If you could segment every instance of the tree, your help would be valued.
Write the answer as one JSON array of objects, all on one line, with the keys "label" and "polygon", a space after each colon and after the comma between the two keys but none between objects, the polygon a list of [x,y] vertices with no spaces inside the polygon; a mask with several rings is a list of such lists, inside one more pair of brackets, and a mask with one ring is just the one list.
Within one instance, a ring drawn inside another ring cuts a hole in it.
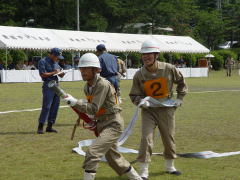
[{"label": "tree", "polygon": [[240,0],[233,0],[229,2],[224,2],[223,4],[223,8],[222,15],[224,26],[224,36],[226,40],[232,40],[230,41],[236,40],[240,40],[240,20],[239,22],[240,16]]},{"label": "tree", "polygon": [[4,25],[8,25],[9,24],[14,25],[14,17],[16,13],[17,9],[16,4],[16,0],[8,1],[10,0],[1,0],[0,7],[0,23]]},{"label": "tree", "polygon": [[[220,43],[227,40],[240,40],[240,0],[215,0],[211,1],[205,0],[123,0],[90,0],[80,0],[80,24],[81,30],[90,31],[137,33],[139,30],[133,27],[137,23],[149,24],[142,28],[142,33],[149,33],[149,31],[155,34],[166,34],[183,35],[191,36],[209,47],[215,48]],[[28,26],[46,28],[76,30],[76,0],[20,0],[1,0],[0,7],[0,24],[4,25],[19,26]],[[159,27],[170,27],[175,30],[172,32],[165,32],[159,29]],[[31,25],[27,22],[31,19],[35,20]]]},{"label": "tree", "polygon": [[197,16],[197,19],[198,23],[197,23],[195,28],[194,29],[194,35],[196,39],[197,39],[208,47],[212,49],[218,45],[221,41],[223,37],[222,31],[223,32],[222,26],[222,22],[220,18],[218,17],[220,16],[218,12],[215,10],[213,11],[211,11],[211,13],[204,11],[199,12]]}]

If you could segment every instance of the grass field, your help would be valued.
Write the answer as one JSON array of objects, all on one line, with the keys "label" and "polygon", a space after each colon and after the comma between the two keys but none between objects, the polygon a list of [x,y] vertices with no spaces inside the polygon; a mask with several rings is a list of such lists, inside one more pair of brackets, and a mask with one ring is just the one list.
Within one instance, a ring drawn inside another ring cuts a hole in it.
[{"label": "grass field", "polygon": [[[77,117],[70,108],[61,108],[59,111],[56,128],[60,132],[57,134],[51,134],[37,135],[36,131],[38,118],[40,111],[0,114],[0,180],[78,180],[82,179],[83,173],[81,166],[84,159],[83,157],[71,152],[72,148],[77,146],[77,142],[81,140],[94,138],[92,133],[81,128],[77,129],[75,137],[73,141],[69,140],[72,129]],[[235,70],[233,77],[226,77],[224,70],[218,72],[210,72],[209,78],[186,78],[189,89],[189,93],[184,100],[183,106],[178,109],[176,113],[176,144],[178,153],[196,152],[209,150],[220,153],[223,152],[240,151],[240,91],[219,91],[220,90],[240,90],[240,78]],[[183,175],[178,177],[164,174],[164,164],[163,157],[159,156],[153,156],[150,168],[150,180],[240,180],[240,155],[208,159],[178,158],[175,163],[176,167],[183,172]],[[12,84],[0,84],[0,112],[14,110],[31,109],[40,108],[42,99],[41,92],[41,83],[14,83]],[[124,100],[122,105],[125,124],[128,123],[135,109],[128,96],[131,84],[131,80],[124,80],[121,85]],[[118,177],[114,171],[105,163],[101,163],[95,180],[126,180],[126,177]],[[67,92],[78,98],[83,98],[82,89],[84,82],[62,82],[61,85]],[[133,134],[128,140],[124,146],[137,149],[140,141],[140,121],[138,121]],[[161,140],[156,136],[154,151],[159,152],[163,151]],[[130,161],[135,159],[137,155],[127,154],[123,155]],[[204,92],[205,91],[217,91],[219,92]],[[138,169],[138,164],[133,165]]]}]

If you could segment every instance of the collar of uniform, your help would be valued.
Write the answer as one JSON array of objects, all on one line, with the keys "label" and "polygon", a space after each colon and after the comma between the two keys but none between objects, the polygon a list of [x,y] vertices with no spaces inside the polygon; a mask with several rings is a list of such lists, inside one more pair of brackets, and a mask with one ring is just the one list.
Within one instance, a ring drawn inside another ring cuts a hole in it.
[{"label": "collar of uniform", "polygon": [[157,73],[161,72],[161,69],[162,71],[165,67],[165,63],[163,62],[161,62],[157,61],[157,69],[156,73],[151,73],[147,70],[145,66],[143,66],[142,71],[143,75],[147,77],[148,76],[150,75],[151,77],[151,74],[159,74]]},{"label": "collar of uniform", "polygon": [[157,61],[158,69],[164,69],[166,65],[164,62]]},{"label": "collar of uniform", "polygon": [[99,74],[96,74],[94,78],[92,87],[95,87],[98,79],[99,79]]},{"label": "collar of uniform", "polygon": [[[93,85],[92,84],[91,88],[94,88],[96,85],[98,78],[99,80],[99,76],[97,73],[95,77],[94,76]],[[84,90],[89,93],[91,94],[89,91],[89,87],[87,83],[86,83],[84,87]]]}]

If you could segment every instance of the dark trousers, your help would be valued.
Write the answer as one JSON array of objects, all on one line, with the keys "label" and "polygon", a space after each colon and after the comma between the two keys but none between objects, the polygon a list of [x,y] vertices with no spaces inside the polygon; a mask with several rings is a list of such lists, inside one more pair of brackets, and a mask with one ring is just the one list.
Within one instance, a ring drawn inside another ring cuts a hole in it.
[{"label": "dark trousers", "polygon": [[54,124],[56,120],[57,114],[59,108],[60,100],[59,96],[56,95],[52,90],[48,88],[46,84],[44,84],[42,88],[43,99],[42,106],[42,110],[39,119],[39,123],[45,123],[45,121],[49,121],[47,122],[50,123]]},{"label": "dark trousers", "polygon": [[116,91],[117,92],[119,88],[119,82],[117,76],[108,76],[110,77],[105,77],[114,87]]}]

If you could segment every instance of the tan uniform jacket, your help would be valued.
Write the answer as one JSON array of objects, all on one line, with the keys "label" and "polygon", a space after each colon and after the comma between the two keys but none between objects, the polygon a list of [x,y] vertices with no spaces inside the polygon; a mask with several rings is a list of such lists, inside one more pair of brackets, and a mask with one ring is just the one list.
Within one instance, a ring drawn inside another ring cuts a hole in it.
[{"label": "tan uniform jacket", "polygon": [[[161,62],[157,61],[158,71],[154,74],[150,73],[145,67],[142,67],[139,71],[138,70],[134,76],[133,80],[133,84],[129,95],[132,101],[135,105],[138,105],[141,99],[145,98],[147,96],[144,91],[144,82],[161,77],[162,77],[166,78],[167,82],[167,86],[168,96],[167,98],[170,98],[173,96],[173,84],[177,84],[176,90],[177,92],[177,98],[182,100],[185,95],[187,91],[187,87],[185,83],[185,81],[182,74],[181,73],[175,66],[168,63]],[[166,98],[161,99],[163,100],[166,99]]]},{"label": "tan uniform jacket", "polygon": [[226,67],[230,67],[229,68],[233,66],[234,64],[234,60],[233,59],[228,57],[229,58],[227,58],[225,63]]},{"label": "tan uniform jacket", "polygon": [[123,126],[123,122],[115,118],[109,118],[110,116],[108,115],[113,115],[121,111],[121,109],[117,103],[116,102],[116,95],[114,87],[110,84],[110,82],[106,80],[102,77],[98,75],[96,75],[92,87],[89,87],[87,83],[84,88],[84,92],[87,97],[91,96],[92,97],[91,102],[84,102],[78,101],[78,102],[75,107],[81,111],[81,112],[86,113],[90,115],[94,115],[97,121],[98,133],[103,128],[108,125],[114,121],[116,121],[119,125]]},{"label": "tan uniform jacket", "polygon": [[117,142],[123,130],[123,126],[124,122],[120,114],[121,109],[116,101],[116,93],[114,87],[110,83],[110,82],[103,78],[98,75],[97,74],[91,87],[89,87],[87,83],[84,88],[84,91],[90,102],[85,102],[79,101],[75,107],[79,109],[80,111],[94,116],[97,121],[97,131],[99,135],[95,140],[89,147],[86,153],[85,160],[83,164],[84,171],[97,172],[98,164],[102,157],[105,155],[109,165],[120,175],[124,174],[131,164],[117,151]]},{"label": "tan uniform jacket", "polygon": [[118,59],[119,73],[122,74],[126,72],[126,69],[124,61],[118,58]]}]

